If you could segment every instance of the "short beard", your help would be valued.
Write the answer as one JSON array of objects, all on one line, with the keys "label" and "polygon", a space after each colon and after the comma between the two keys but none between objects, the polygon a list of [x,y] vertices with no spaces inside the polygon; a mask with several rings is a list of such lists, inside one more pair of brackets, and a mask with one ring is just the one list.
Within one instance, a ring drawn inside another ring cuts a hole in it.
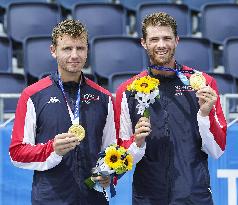
[{"label": "short beard", "polygon": [[174,56],[175,52],[175,47],[172,51],[171,55],[167,58],[161,61],[160,61],[155,58],[154,59],[154,55],[150,55],[149,53],[149,56],[151,60],[154,65],[163,66],[170,63],[172,60]]}]

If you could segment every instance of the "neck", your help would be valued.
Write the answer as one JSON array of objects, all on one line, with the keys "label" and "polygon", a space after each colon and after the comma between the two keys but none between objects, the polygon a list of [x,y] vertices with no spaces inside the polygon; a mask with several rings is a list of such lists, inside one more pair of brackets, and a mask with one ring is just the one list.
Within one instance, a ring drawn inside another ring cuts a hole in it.
[{"label": "neck", "polygon": [[73,82],[71,81],[78,83],[80,82],[81,72],[82,71],[78,72],[75,72],[75,73],[59,70],[58,71],[61,77],[61,80],[64,82]]},{"label": "neck", "polygon": [[[151,71],[153,75],[157,75],[170,76],[175,75],[175,72],[171,71],[160,70],[152,69],[151,70]],[[175,68],[176,64],[175,66],[175,61],[172,61],[171,63],[163,65],[159,65],[157,66],[161,66],[169,68]]]}]

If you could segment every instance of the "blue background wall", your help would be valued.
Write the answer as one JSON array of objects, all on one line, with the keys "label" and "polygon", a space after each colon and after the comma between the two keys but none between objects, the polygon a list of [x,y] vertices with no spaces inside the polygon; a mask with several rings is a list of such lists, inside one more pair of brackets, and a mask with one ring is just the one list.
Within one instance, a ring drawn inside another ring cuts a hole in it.
[{"label": "blue background wall", "polygon": [[[211,178],[211,183],[213,196],[215,205],[237,205],[237,191],[238,183],[237,185],[238,171],[238,124],[235,124],[228,129],[227,144],[226,150],[223,156],[218,160],[216,160],[209,158],[209,166]],[[8,126],[4,128],[0,128],[0,205],[30,205],[30,197],[32,177],[33,172],[32,171],[20,169],[13,166],[10,161],[9,156],[8,149],[10,142],[12,125],[8,125]],[[119,180],[116,188],[117,196],[110,201],[110,205],[120,205],[122,204],[127,205],[131,205],[131,187],[133,171],[131,171],[126,174]],[[223,172],[226,176],[222,178],[218,176],[218,171],[219,173]],[[228,188],[228,177],[230,182]],[[227,199],[229,194],[229,200]]]}]

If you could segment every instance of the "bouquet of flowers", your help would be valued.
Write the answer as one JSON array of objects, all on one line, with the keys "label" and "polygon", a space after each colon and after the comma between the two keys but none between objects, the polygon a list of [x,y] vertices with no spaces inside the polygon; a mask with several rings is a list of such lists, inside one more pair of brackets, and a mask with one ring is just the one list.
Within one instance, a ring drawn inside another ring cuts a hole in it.
[{"label": "bouquet of flowers", "polygon": [[135,107],[138,108],[138,114],[140,114],[143,116],[148,118],[149,116],[149,111],[148,109],[150,104],[152,104],[155,102],[155,98],[159,98],[160,97],[159,92],[158,85],[159,87],[160,83],[158,79],[150,77],[151,76],[143,76],[145,77],[137,78],[131,83],[131,84],[127,86],[127,90],[130,91],[135,92],[135,100],[136,98],[139,104]]},{"label": "bouquet of flowers", "polygon": [[[99,153],[99,158],[97,161],[95,168],[93,168],[92,172],[92,176],[109,176],[115,177],[120,174],[122,174],[132,169],[133,163],[133,159],[131,154],[127,152],[127,150],[123,147],[119,146],[115,144],[112,144],[105,149],[105,151]],[[94,188],[96,190],[104,193],[105,197],[109,200],[108,191],[109,188],[104,189],[104,188],[100,186],[97,182],[92,182],[91,177],[85,180],[85,184],[90,188]]]}]

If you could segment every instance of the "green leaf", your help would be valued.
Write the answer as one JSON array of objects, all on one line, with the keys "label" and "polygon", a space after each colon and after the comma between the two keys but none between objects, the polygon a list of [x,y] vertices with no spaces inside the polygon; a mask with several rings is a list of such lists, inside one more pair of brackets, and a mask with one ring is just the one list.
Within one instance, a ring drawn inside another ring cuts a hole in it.
[{"label": "green leaf", "polygon": [[150,114],[149,109],[145,109],[144,113],[143,114],[144,117],[149,118]]},{"label": "green leaf", "polygon": [[94,187],[95,183],[95,182],[91,180],[91,177],[90,177],[85,180],[84,181],[84,182],[89,189],[92,189]]}]

